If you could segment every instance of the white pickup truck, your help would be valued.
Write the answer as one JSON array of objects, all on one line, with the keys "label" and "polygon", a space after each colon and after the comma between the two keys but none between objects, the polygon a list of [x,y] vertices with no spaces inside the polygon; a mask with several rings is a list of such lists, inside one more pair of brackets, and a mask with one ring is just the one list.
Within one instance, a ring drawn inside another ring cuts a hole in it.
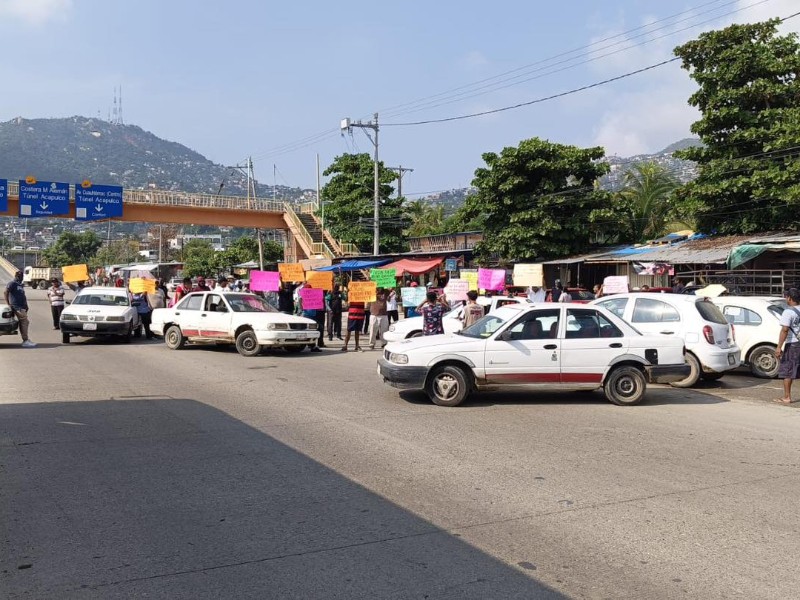
[{"label": "white pickup truck", "polygon": [[[423,320],[421,316],[405,318],[391,325],[388,331],[384,333],[385,342],[394,342],[409,338],[423,336]],[[479,296],[477,302],[484,307],[484,315],[492,312],[504,305],[513,304],[529,304],[528,298],[520,297],[509,297],[499,296],[489,297]],[[453,309],[443,316],[442,323],[446,334],[456,333],[463,328],[463,305]]]}]

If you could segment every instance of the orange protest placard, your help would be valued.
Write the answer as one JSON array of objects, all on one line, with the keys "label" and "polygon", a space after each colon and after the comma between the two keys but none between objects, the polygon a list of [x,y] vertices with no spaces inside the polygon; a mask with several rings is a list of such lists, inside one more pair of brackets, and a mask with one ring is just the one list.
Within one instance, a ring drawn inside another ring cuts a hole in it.
[{"label": "orange protest placard", "polygon": [[376,282],[372,281],[364,282],[354,282],[356,281],[350,283],[348,290],[348,302],[366,303],[373,302],[376,300],[376,293],[377,287]]},{"label": "orange protest placard", "polygon": [[278,268],[280,275],[281,281],[290,283],[297,282],[301,282],[305,281],[305,273],[301,263],[279,263]]},{"label": "orange protest placard", "polygon": [[86,282],[89,278],[88,268],[86,264],[79,265],[62,266],[62,278],[63,282],[68,283]]},{"label": "orange protest placard", "polygon": [[133,293],[143,293],[154,294],[156,290],[155,280],[140,278],[131,278],[129,282],[129,290]]},{"label": "orange protest placard", "polygon": [[326,290],[324,291],[329,291],[333,289],[333,272],[317,271],[308,271],[306,274],[306,280],[308,284],[312,286],[312,288]]}]

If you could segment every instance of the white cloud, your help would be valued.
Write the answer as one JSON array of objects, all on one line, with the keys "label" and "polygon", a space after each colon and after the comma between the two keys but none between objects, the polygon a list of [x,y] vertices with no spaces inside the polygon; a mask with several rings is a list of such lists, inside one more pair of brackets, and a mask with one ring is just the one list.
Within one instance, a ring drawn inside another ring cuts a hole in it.
[{"label": "white cloud", "polygon": [[484,54],[476,50],[474,50],[469,52],[458,61],[463,70],[471,71],[472,70],[480,70],[488,66],[490,62]]},{"label": "white cloud", "polygon": [[12,20],[19,20],[32,25],[39,25],[44,23],[49,20],[63,18],[68,11],[72,9],[73,0],[0,0],[0,18],[4,18]]}]

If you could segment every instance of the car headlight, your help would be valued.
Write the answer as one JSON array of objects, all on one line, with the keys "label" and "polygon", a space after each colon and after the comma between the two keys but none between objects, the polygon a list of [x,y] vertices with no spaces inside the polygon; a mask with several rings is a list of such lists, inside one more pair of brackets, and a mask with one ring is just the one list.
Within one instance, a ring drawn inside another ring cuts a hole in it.
[{"label": "car headlight", "polygon": [[13,317],[14,315],[13,311],[3,311],[2,314],[2,318],[9,319]]},{"label": "car headlight", "polygon": [[395,325],[393,324],[389,327],[388,331],[393,332],[395,331]]},{"label": "car headlight", "polygon": [[111,322],[125,322],[125,317],[119,316],[110,316],[106,318],[106,321]]},{"label": "car headlight", "polygon": [[61,316],[61,320],[64,321],[77,321],[78,319],[76,315],[68,314],[62,314]]},{"label": "car headlight", "polygon": [[396,353],[389,353],[389,361],[396,364],[408,364],[408,356],[404,354]]},{"label": "car headlight", "polygon": [[307,327],[308,330],[317,330],[318,328],[318,324],[316,323],[312,323],[314,324],[308,324]]},{"label": "car headlight", "polygon": [[266,328],[268,330],[287,330],[289,329],[289,325],[285,323],[269,323]]}]

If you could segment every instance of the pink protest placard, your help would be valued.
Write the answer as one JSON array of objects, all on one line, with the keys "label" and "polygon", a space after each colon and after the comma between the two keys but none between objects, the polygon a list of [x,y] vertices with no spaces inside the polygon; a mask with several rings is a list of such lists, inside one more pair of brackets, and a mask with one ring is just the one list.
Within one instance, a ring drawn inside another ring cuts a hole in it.
[{"label": "pink protest placard", "polygon": [[272,292],[279,291],[280,287],[280,274],[277,272],[252,270],[250,273],[250,289],[253,291],[259,291]]},{"label": "pink protest placard", "polygon": [[502,269],[487,269],[479,268],[478,273],[478,285],[481,289],[497,291],[505,289],[505,282],[506,272]]},{"label": "pink protest placard", "polygon": [[302,308],[305,310],[319,310],[324,309],[324,302],[323,295],[324,291],[322,289],[310,288],[302,288],[299,293],[302,300]]}]

